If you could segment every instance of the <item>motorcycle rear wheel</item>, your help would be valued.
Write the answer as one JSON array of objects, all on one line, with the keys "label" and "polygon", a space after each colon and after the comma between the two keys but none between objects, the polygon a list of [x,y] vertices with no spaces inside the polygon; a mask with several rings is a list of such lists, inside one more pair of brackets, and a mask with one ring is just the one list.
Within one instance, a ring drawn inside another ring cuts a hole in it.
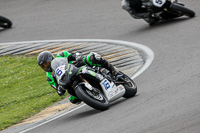
[{"label": "motorcycle rear wheel", "polygon": [[12,22],[8,19],[2,16],[0,16],[0,27],[7,28],[11,28],[12,24]]},{"label": "motorcycle rear wheel", "polygon": [[[83,84],[79,85],[79,86],[75,88],[75,92],[78,97],[84,102],[88,105],[95,109],[103,111],[108,109],[109,107],[109,103],[107,99],[103,94],[102,92],[98,90],[98,94],[95,98],[95,95],[91,94],[93,93],[85,87],[84,84]],[[99,96],[99,100],[98,98]]]},{"label": "motorcycle rear wheel", "polygon": [[171,10],[175,11],[181,14],[192,18],[193,17],[195,16],[195,12],[181,5],[174,3],[172,3],[170,9]]}]

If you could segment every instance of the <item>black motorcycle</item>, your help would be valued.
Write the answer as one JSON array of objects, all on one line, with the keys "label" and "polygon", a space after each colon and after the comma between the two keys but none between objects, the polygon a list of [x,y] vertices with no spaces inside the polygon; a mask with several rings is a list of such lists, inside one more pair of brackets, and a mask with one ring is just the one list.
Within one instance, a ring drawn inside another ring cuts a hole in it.
[{"label": "black motorcycle", "polygon": [[114,101],[120,98],[120,97],[129,98],[135,96],[137,92],[137,87],[134,81],[125,74],[121,72],[118,76],[114,77],[112,77],[112,76],[108,70],[103,68],[97,67],[83,66],[79,68],[75,67],[76,66],[72,64],[68,64],[67,58],[55,58],[51,63],[51,67],[53,71],[57,81],[59,85],[62,89],[66,90],[73,95],[77,96],[80,99],[85,103],[90,106],[96,109],[101,110],[105,110],[109,108],[109,103]]},{"label": "black motorcycle", "polygon": [[11,28],[12,24],[11,20],[9,20],[9,19],[2,16],[0,16],[0,27],[5,28]]},{"label": "black motorcycle", "polygon": [[[186,6],[182,3],[178,2],[178,0],[141,0],[141,9],[147,12],[141,13],[137,13],[137,15],[135,15],[134,10],[130,9],[131,10],[127,10],[133,18],[138,19],[143,19],[148,23],[151,25],[153,25],[159,22],[165,21],[171,19],[183,16],[193,17],[195,16],[195,12],[185,7]],[[125,4],[126,0],[122,0],[122,7],[124,3]]]}]

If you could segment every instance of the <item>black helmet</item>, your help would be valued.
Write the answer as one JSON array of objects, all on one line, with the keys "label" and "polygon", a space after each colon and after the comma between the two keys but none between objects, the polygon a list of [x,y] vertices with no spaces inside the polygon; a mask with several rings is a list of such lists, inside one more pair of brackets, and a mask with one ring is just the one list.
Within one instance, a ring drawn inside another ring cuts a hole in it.
[{"label": "black helmet", "polygon": [[45,71],[48,72],[52,72],[51,67],[51,62],[54,58],[54,56],[51,52],[47,51],[44,51],[40,53],[37,58],[37,62],[40,67]]}]

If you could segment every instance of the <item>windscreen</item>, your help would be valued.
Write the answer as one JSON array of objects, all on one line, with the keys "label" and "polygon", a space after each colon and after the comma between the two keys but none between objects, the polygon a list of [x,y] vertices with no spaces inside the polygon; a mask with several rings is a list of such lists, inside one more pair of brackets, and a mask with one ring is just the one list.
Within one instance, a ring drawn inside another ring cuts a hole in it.
[{"label": "windscreen", "polygon": [[68,65],[68,61],[67,58],[58,58],[60,57],[56,58],[51,62],[51,67],[54,72],[59,66],[67,65],[66,66]]}]

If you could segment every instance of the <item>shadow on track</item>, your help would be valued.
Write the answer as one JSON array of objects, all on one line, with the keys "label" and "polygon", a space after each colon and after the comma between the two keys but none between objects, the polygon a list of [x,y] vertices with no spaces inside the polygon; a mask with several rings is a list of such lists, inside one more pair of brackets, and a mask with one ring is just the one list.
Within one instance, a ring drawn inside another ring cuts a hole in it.
[{"label": "shadow on track", "polygon": [[117,105],[123,104],[123,103],[128,101],[129,100],[136,98],[136,97],[140,95],[138,94],[135,95],[135,96],[131,98],[126,98],[128,99],[124,98],[121,98],[116,101],[115,101],[111,103],[110,104],[110,108],[111,108]]},{"label": "shadow on track", "polygon": [[180,18],[172,19],[165,21],[159,23],[153,26],[149,26],[148,24],[143,27],[138,29],[139,30],[137,30],[133,32],[139,33],[144,32],[155,29],[159,28],[163,27],[161,28],[168,27],[170,25],[172,25],[186,21],[191,19],[192,18],[187,18],[183,17],[185,18]]},{"label": "shadow on track", "polygon": [[89,106],[90,110],[85,110],[87,111],[80,112],[73,114],[68,117],[66,117],[68,118],[64,120],[69,121],[70,121],[73,120],[71,121],[82,119],[86,117],[93,117],[91,116],[96,115],[103,112],[103,111],[96,110],[90,107]]},{"label": "shadow on track", "polygon": [[1,28],[0,26],[0,33],[4,31],[6,31],[12,28]]},{"label": "shadow on track", "polygon": [[[70,121],[73,120],[71,121],[82,119],[86,117],[93,117],[94,115],[98,115],[102,113],[109,113],[110,110],[116,106],[122,104],[128,100],[133,99],[139,95],[137,95],[132,98],[127,99],[125,98],[121,98],[116,101],[115,101],[111,103],[110,104],[110,108],[107,110],[103,111],[97,110],[93,108],[88,106],[89,105],[85,105],[87,106],[87,110],[83,111],[84,112],[80,112],[70,115],[72,116],[67,117],[66,121]],[[89,107],[89,111],[88,109]]]},{"label": "shadow on track", "polygon": [[[154,37],[153,35],[159,31],[157,30],[165,30],[171,26],[173,27],[177,25],[178,27],[178,24],[181,24],[187,21],[190,21],[191,19],[192,18],[183,17],[182,18],[178,18],[169,20],[167,21],[161,22],[153,26],[149,26],[148,23],[145,22],[140,25],[137,24],[137,28],[135,25],[133,26],[130,25],[129,29],[124,33],[119,35],[121,36],[118,37],[129,38],[139,38],[137,37],[141,38],[143,36]],[[142,20],[137,20],[140,21],[144,21]]]},{"label": "shadow on track", "polygon": [[0,28],[0,32],[2,32],[8,29]]}]

